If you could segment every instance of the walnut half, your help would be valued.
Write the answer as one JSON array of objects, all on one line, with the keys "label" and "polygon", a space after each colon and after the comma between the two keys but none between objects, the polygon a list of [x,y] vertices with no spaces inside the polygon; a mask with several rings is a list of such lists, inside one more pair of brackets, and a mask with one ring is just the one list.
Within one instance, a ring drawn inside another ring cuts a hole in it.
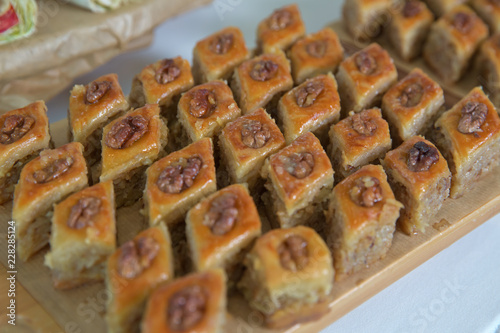
[{"label": "walnut half", "polygon": [[206,293],[203,287],[198,285],[191,285],[193,286],[188,286],[177,292],[172,295],[168,302],[167,320],[170,328],[173,331],[178,331],[183,332],[189,330],[201,320],[205,314],[206,309],[207,297]]},{"label": "walnut half", "polygon": [[289,156],[285,162],[285,167],[286,171],[296,178],[302,179],[310,175],[313,169],[315,164],[314,157],[311,153],[307,152],[300,153],[294,153]]},{"label": "walnut half", "polygon": [[271,137],[271,133],[268,126],[256,120],[250,120],[243,123],[241,131],[241,135],[242,141],[247,147],[257,149],[263,147]]},{"label": "walnut half", "polygon": [[292,14],[287,10],[283,9],[279,9],[279,10],[274,11],[268,20],[268,25],[270,29],[276,31],[284,29],[290,25],[292,24],[293,20]]},{"label": "walnut half", "polygon": [[195,156],[188,158],[184,166],[180,164],[166,167],[160,174],[156,183],[158,187],[162,192],[171,194],[176,193],[180,193],[185,190],[189,188],[193,185],[194,181],[200,170],[203,163],[200,158]]},{"label": "walnut half", "polygon": [[218,54],[220,55],[225,54],[233,47],[234,41],[234,35],[231,33],[223,33],[216,36],[211,40],[209,48],[213,53]]},{"label": "walnut half", "polygon": [[34,181],[38,184],[42,184],[47,183],[57,178],[69,170],[74,162],[73,158],[69,157],[61,158],[53,161],[41,169],[34,172],[33,177]]},{"label": "walnut half", "polygon": [[107,92],[111,89],[112,85],[113,84],[109,81],[92,81],[87,87],[84,101],[86,105],[87,104],[94,104],[96,103],[105,96]]},{"label": "walnut half", "polygon": [[377,178],[368,176],[364,176],[357,179],[354,184],[350,191],[350,195],[351,199],[358,205],[364,207],[372,207],[383,199],[382,190],[380,186],[380,182]]},{"label": "walnut half", "polygon": [[311,56],[315,58],[321,58],[325,55],[327,47],[327,42],[324,40],[315,40],[317,41],[312,41],[305,46],[307,53]]},{"label": "walnut half", "polygon": [[486,119],[488,112],[488,107],[484,103],[476,102],[467,102],[464,106],[461,111],[461,117],[459,121],[458,127],[458,131],[464,134],[469,134],[478,132],[482,132],[481,126],[483,125]]},{"label": "walnut half", "polygon": [[354,60],[359,71],[364,75],[371,75],[375,73],[377,69],[378,66],[376,61],[374,57],[368,53],[364,51],[361,51],[356,55]]},{"label": "walnut half", "polygon": [[307,244],[308,245],[306,240],[300,236],[296,235],[291,236],[286,238],[286,240],[279,246],[278,251],[279,256],[281,265],[286,269],[295,272],[300,270],[304,268],[307,264],[309,260]]},{"label": "walnut half", "polygon": [[137,240],[131,240],[122,245],[120,255],[117,262],[117,270],[119,275],[127,279],[132,279],[138,276],[146,269],[151,266],[159,251],[160,246],[154,238],[149,236],[139,237]]},{"label": "walnut half", "polygon": [[173,59],[164,59],[159,66],[155,72],[155,79],[158,84],[166,84],[174,81],[180,76],[181,72],[180,68],[176,65]]},{"label": "walnut half", "polygon": [[11,115],[7,116],[0,130],[0,144],[9,144],[14,142],[20,139],[32,128],[35,121],[31,116],[19,115]]},{"label": "walnut half", "polygon": [[81,229],[88,226],[92,225],[94,217],[98,214],[101,206],[101,199],[94,197],[84,197],[79,200],[71,209],[69,217],[67,221],[68,228],[76,229]]},{"label": "walnut half", "polygon": [[377,126],[376,122],[372,119],[370,119],[363,114],[356,113],[352,113],[351,116],[351,125],[354,130],[360,135],[367,136],[372,136],[375,132],[377,130]]},{"label": "walnut half", "polygon": [[298,106],[303,107],[308,107],[314,104],[319,95],[323,92],[324,88],[323,82],[319,81],[311,81],[301,86],[295,91],[296,102]]},{"label": "walnut half", "polygon": [[203,224],[209,227],[214,235],[223,235],[230,231],[235,225],[238,214],[238,210],[236,206],[237,197],[233,194],[229,193],[224,193],[212,200],[209,211],[206,214],[204,219]]},{"label": "walnut half", "polygon": [[423,141],[420,141],[415,143],[408,153],[407,165],[409,170],[416,172],[428,171],[432,165],[434,165],[439,159],[439,154],[438,150],[434,147],[429,145]]},{"label": "walnut half", "polygon": [[278,71],[278,65],[270,60],[258,60],[253,66],[251,70],[249,75],[253,80],[262,82],[267,81],[275,77]]},{"label": "walnut half", "polygon": [[402,106],[407,107],[413,107],[417,105],[421,102],[424,92],[424,90],[421,84],[417,83],[413,83],[405,87],[400,96],[400,102]]},{"label": "walnut half", "polygon": [[473,18],[468,14],[463,12],[459,12],[454,15],[452,23],[453,27],[457,30],[462,34],[467,34],[472,31],[473,25]]},{"label": "walnut half", "polygon": [[105,144],[109,147],[115,149],[121,149],[129,147],[137,141],[147,132],[149,121],[141,115],[136,115],[134,116],[128,116],[121,120],[115,123],[107,134],[105,140]]},{"label": "walnut half", "polygon": [[192,97],[190,101],[189,111],[192,116],[199,118],[205,118],[211,115],[214,111],[217,105],[216,96],[214,92],[208,89],[197,89],[192,93]]},{"label": "walnut half", "polygon": [[419,2],[414,0],[408,0],[410,1],[406,1],[403,7],[402,12],[403,16],[407,18],[413,17],[417,15],[421,12],[423,8],[421,7]]}]

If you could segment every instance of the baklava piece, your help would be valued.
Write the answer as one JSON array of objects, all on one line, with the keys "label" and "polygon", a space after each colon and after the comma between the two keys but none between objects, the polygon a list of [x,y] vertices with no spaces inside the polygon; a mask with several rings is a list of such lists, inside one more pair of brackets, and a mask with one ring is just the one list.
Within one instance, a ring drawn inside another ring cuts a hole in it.
[{"label": "baklava piece", "polygon": [[381,101],[383,95],[397,80],[398,74],[393,61],[386,50],[382,49],[380,45],[373,43],[344,60],[340,66],[336,78],[339,84],[339,90],[342,106],[342,117],[345,117],[350,111],[359,112],[364,109],[375,106]]},{"label": "baklava piece", "polygon": [[159,115],[160,110],[157,104],[149,104],[141,108],[131,111],[107,125],[103,130],[102,145],[102,169],[100,177],[101,182],[113,179],[117,208],[126,205],[130,205],[136,202],[142,195],[145,183],[145,169],[157,159],[164,155],[164,148],[167,142],[168,130]]},{"label": "baklava piece", "polygon": [[344,22],[348,31],[352,37],[360,41],[364,41],[369,40],[377,36],[380,32],[386,20],[387,14],[393,3],[393,0],[348,0],[344,2],[343,13]]},{"label": "baklava piece", "polygon": [[301,17],[300,11],[296,3],[288,6],[275,10],[271,15],[259,23],[257,31],[257,44],[260,51],[264,53],[274,53],[278,50],[286,51],[291,45],[305,34],[306,29]]},{"label": "baklava piece", "polygon": [[470,4],[471,4],[474,9],[477,13],[488,25],[492,34],[496,34],[500,33],[500,1],[496,0],[471,0]]},{"label": "baklava piece", "polygon": [[220,186],[225,186],[236,183],[247,183],[250,192],[255,196],[259,196],[263,183],[259,173],[267,157],[281,149],[285,144],[285,140],[277,125],[265,110],[261,108],[251,113],[241,117],[230,123],[223,129],[219,137],[219,141],[221,160],[219,172]]},{"label": "baklava piece", "polygon": [[283,93],[289,90],[293,87],[293,81],[290,70],[290,64],[283,52],[276,54],[265,54],[255,58],[245,61],[235,70],[231,84],[233,91],[243,114],[249,113],[261,107],[266,108],[272,115],[279,99]]},{"label": "baklava piece", "polygon": [[414,0],[403,2],[398,9],[392,13],[388,29],[388,37],[393,47],[397,52],[400,57],[407,61],[414,59],[421,53],[423,44],[427,36],[434,19],[434,15],[432,13],[423,2]]},{"label": "baklava piece", "polygon": [[27,163],[39,155],[40,151],[48,148],[52,146],[49,128],[49,121],[47,117],[47,109],[43,101],[38,101],[22,108],[10,111],[0,116],[0,205],[13,199],[15,185],[17,184],[23,167]]},{"label": "baklava piece", "polygon": [[48,244],[49,240],[53,210],[53,205],[59,202],[71,193],[79,191],[88,185],[87,166],[83,154],[83,146],[79,143],[73,142],[55,149],[42,151],[39,156],[28,163],[22,169],[18,183],[15,188],[12,214],[12,218],[16,223],[16,230],[17,254],[21,260],[26,261],[36,252]]},{"label": "baklava piece", "polygon": [[382,111],[385,118],[388,122],[391,130],[391,134],[394,142],[394,146],[397,146],[404,141],[416,135],[423,135],[431,129],[439,113],[442,111],[444,103],[444,96],[442,88],[419,68],[416,68],[404,78],[391,88],[384,96],[382,102]]},{"label": "baklava piece", "polygon": [[473,188],[478,179],[499,165],[500,161],[500,118],[495,108],[481,88],[477,87],[437,120],[435,124],[434,141],[442,154],[447,160],[452,176],[450,198],[457,198]]},{"label": "baklava piece", "polygon": [[191,143],[206,137],[214,139],[220,132],[226,124],[240,116],[241,111],[234,99],[232,91],[226,83],[222,81],[213,81],[211,82],[196,86],[184,94],[181,98],[178,105],[178,114],[177,116],[182,127],[182,134],[178,139],[178,147],[184,147]]},{"label": "baklava piece", "polygon": [[458,81],[468,67],[469,62],[482,41],[488,37],[488,28],[484,22],[467,6],[461,5],[454,8],[433,24],[424,48],[424,57],[429,66],[444,80],[451,83]]},{"label": "baklava piece", "polygon": [[464,3],[468,1],[469,0],[423,0],[425,1],[427,5],[434,14],[439,17],[445,14],[455,7]]},{"label": "baklava piece", "polygon": [[392,243],[393,235],[402,204],[396,200],[387,180],[386,174],[381,166],[367,165],[345,179],[334,188],[331,196],[327,214],[327,243],[332,252],[337,282],[350,275],[385,257]]},{"label": "baklava piece", "polygon": [[326,145],[328,141],[328,132],[331,126],[339,120],[340,114],[340,98],[337,89],[337,82],[331,73],[324,75],[320,75],[314,78],[308,80],[284,95],[280,100],[278,106],[278,118],[284,133],[285,139],[288,144],[304,133],[311,131],[319,138],[322,143]]},{"label": "baklava piece", "polygon": [[103,128],[114,118],[121,115],[129,109],[129,105],[123,93],[116,74],[108,74],[99,78],[85,86],[81,85],[75,85],[71,91],[69,102],[68,116],[70,141],[76,141],[82,143],[84,147],[84,155],[90,167],[100,161],[101,157],[101,141]]},{"label": "baklava piece", "polygon": [[52,271],[52,277],[55,288],[64,289],[76,287],[84,283],[103,280],[105,276],[105,268],[107,260],[116,249],[116,230],[114,196],[113,185],[111,181],[107,181],[82,190],[72,195],[54,207],[50,240],[51,251],[45,256],[45,263]]},{"label": "baklava piece", "polygon": [[140,332],[140,323],[145,307],[148,298],[156,287],[162,283],[173,279],[173,262],[170,237],[164,224],[144,230],[131,240],[125,243],[112,254],[107,263],[106,274],[106,289],[109,295],[105,319],[107,323],[108,332]]},{"label": "baklava piece", "polygon": [[391,149],[392,142],[388,123],[382,117],[380,109],[375,108],[366,110],[356,114],[352,113],[349,117],[344,119],[332,127],[329,133],[330,140],[329,155],[336,173],[337,180],[341,180],[353,173],[363,166],[375,162],[384,157],[385,153]]},{"label": "baklava piece", "polygon": [[222,270],[218,269],[192,274],[161,285],[153,292],[147,303],[141,326],[141,333],[171,333],[184,332],[223,333],[226,316],[226,288],[225,284],[226,278]]},{"label": "baklava piece", "polygon": [[309,78],[312,78],[320,74],[335,73],[344,57],[344,50],[336,33],[330,28],[325,28],[315,33],[309,35],[296,42],[288,52],[288,56],[291,62],[292,74],[294,80],[297,85]]},{"label": "baklava piece", "polygon": [[491,100],[497,108],[500,108],[500,34],[497,34],[488,39],[481,45],[477,60],[477,66],[480,77],[479,79],[481,84],[483,84]]},{"label": "baklava piece", "polygon": [[188,213],[186,219],[186,231],[192,265],[195,271],[202,271],[213,268],[219,268],[224,269],[228,278],[228,287],[231,288],[240,278],[243,271],[242,261],[256,238],[261,235],[261,221],[255,204],[247,189],[244,185],[236,184],[224,188],[211,195],[193,207]]},{"label": "baklava piece", "polygon": [[215,80],[229,80],[233,73],[234,69],[244,61],[249,58],[250,54],[246,46],[243,34],[239,28],[235,27],[227,27],[205,38],[197,43],[193,51],[193,75],[197,83],[204,83]]},{"label": "baklava piece", "polygon": [[299,323],[317,319],[328,311],[328,306],[333,285],[334,272],[331,254],[327,246],[320,236],[313,229],[303,226],[298,226],[293,228],[271,230],[256,240],[255,244],[244,260],[246,270],[238,286],[252,308],[262,313],[265,317],[265,326],[275,329],[286,328]]},{"label": "baklava piece", "polygon": [[328,157],[319,141],[313,134],[309,132],[299,137],[289,145],[269,158],[262,169],[262,177],[267,180],[265,187],[268,191],[262,196],[272,227],[290,228],[299,225],[307,225],[322,233],[324,222],[323,212],[326,207],[326,200],[333,187],[334,179],[332,166]]},{"label": "baklava piece", "polygon": [[388,180],[394,192],[396,199],[402,203],[404,207],[401,211],[401,215],[398,221],[398,227],[410,236],[418,231],[422,232],[434,222],[433,218],[442,205],[444,201],[448,197],[451,183],[451,174],[446,161],[434,145],[420,136],[414,136],[395,149],[388,153],[382,163],[387,174]]}]

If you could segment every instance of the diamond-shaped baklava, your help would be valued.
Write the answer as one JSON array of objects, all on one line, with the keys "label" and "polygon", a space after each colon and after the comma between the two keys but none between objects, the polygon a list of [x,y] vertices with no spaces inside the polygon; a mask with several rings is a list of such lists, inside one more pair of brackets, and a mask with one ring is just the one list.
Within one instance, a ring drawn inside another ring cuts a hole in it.
[{"label": "diamond-shaped baklava", "polygon": [[356,114],[353,113],[332,127],[329,133],[330,140],[329,155],[336,173],[337,180],[341,180],[354,172],[364,165],[375,162],[384,156],[386,152],[391,149],[392,143],[388,122],[382,118],[380,109],[375,108],[366,110]]},{"label": "diamond-shaped baklava", "polygon": [[371,39],[377,36],[380,32],[386,20],[387,13],[394,1],[390,0],[348,0],[344,2],[343,13],[344,22],[347,29],[353,38],[363,41]]},{"label": "diamond-shaped baklava", "polygon": [[53,215],[50,242],[51,250],[45,257],[45,263],[52,271],[52,277],[55,288],[64,289],[72,288],[91,281],[100,281],[104,279],[107,259],[116,249],[116,230],[114,196],[113,185],[111,181],[107,181],[82,190],[73,194],[55,206]]},{"label": "diamond-shaped baklava", "polygon": [[473,187],[477,180],[499,165],[500,161],[500,118],[495,108],[481,88],[476,87],[448,111],[441,115],[435,124],[436,129],[433,136],[434,142],[448,162],[452,177],[450,196],[456,198],[462,195]]},{"label": "diamond-shaped baklava", "polygon": [[155,289],[148,301],[141,325],[141,333],[165,333],[186,332],[221,333],[225,331],[224,326],[226,319],[226,288],[225,284],[226,278],[222,270],[216,269],[191,274],[168,283],[164,283]]},{"label": "diamond-shaped baklava", "polygon": [[18,183],[21,171],[25,164],[38,156],[41,150],[48,148],[52,145],[49,130],[49,122],[47,116],[47,109],[43,101],[38,101],[22,108],[7,112],[0,116],[0,204],[10,201],[13,197],[15,185]]},{"label": "diamond-shaped baklava", "polygon": [[485,88],[488,93],[491,100],[497,108],[498,111],[500,107],[500,34],[497,34],[488,39],[481,45],[477,59],[477,65],[479,72],[479,81]]},{"label": "diamond-shaped baklava", "polygon": [[265,110],[261,108],[251,113],[241,117],[228,124],[222,131],[219,137],[219,141],[221,160],[219,173],[220,185],[225,186],[231,183],[247,183],[249,189],[252,194],[256,194],[263,183],[259,173],[266,158],[281,149],[285,144],[285,139],[274,121]]},{"label": "diamond-shaped baklava", "polygon": [[228,286],[232,287],[241,276],[243,269],[242,260],[255,239],[261,235],[261,223],[257,208],[246,187],[240,184],[236,184],[224,188],[211,195],[193,207],[188,213],[186,219],[186,232],[193,269],[197,271],[203,271],[212,268],[223,268],[228,276]]},{"label": "diamond-shaped baklava", "polygon": [[339,90],[342,106],[342,116],[345,117],[350,111],[359,112],[364,109],[375,106],[381,101],[383,95],[397,79],[398,75],[395,65],[386,50],[382,49],[380,45],[374,43],[355,53],[341,63],[336,78],[339,85]]},{"label": "diamond-shaped baklava", "polygon": [[494,34],[500,33],[500,2],[497,0],[471,0],[470,3],[474,9],[483,20],[489,25],[490,31],[493,35]]},{"label": "diamond-shaped baklava", "polygon": [[193,74],[197,83],[204,83],[215,80],[229,80],[231,77],[235,68],[251,55],[246,46],[244,37],[240,29],[236,27],[227,27],[205,38],[197,43],[193,51]]},{"label": "diamond-shaped baklava", "polygon": [[313,229],[301,225],[293,228],[271,230],[259,238],[244,260],[246,270],[238,285],[240,289],[252,308],[257,310],[265,315],[265,326],[276,329],[289,327],[295,324],[316,319],[328,312],[328,306],[334,278],[334,272],[331,254],[324,241]]},{"label": "diamond-shaped baklava", "polygon": [[267,180],[265,186],[268,192],[261,197],[266,207],[272,227],[289,228],[300,224],[312,227],[321,233],[323,229],[324,219],[323,211],[326,207],[326,200],[333,187],[334,179],[332,166],[328,157],[319,141],[312,133],[308,132],[297,138],[289,145],[269,158],[262,169],[262,177]]},{"label": "diamond-shaped baklava", "polygon": [[434,216],[441,207],[443,202],[449,195],[451,180],[451,174],[446,161],[434,145],[420,136],[414,136],[406,141],[396,149],[390,151],[382,162],[388,177],[388,181],[394,191],[395,197],[404,205],[398,223],[399,228],[409,235],[419,231],[424,232],[426,228],[432,224]]},{"label": "diamond-shaped baklava", "polygon": [[145,169],[157,159],[165,155],[164,148],[167,142],[168,129],[159,115],[160,111],[157,104],[148,104],[143,107],[132,111],[108,124],[103,130],[102,145],[102,167],[100,181],[113,180],[117,207],[132,204],[140,198],[145,184]]},{"label": "diamond-shaped baklava", "polygon": [[77,142],[72,142],[58,148],[41,151],[40,156],[27,163],[22,169],[18,183],[15,188],[12,214],[12,218],[16,223],[16,231],[17,253],[20,259],[25,261],[49,242],[53,205],[62,200],[71,193],[79,191],[88,185],[87,166],[83,154],[83,146]]},{"label": "diamond-shaped baklava", "polygon": [[272,114],[281,95],[293,87],[293,81],[290,70],[290,64],[282,51],[277,54],[265,54],[246,61],[235,69],[231,85],[236,99],[244,115],[261,107],[265,108]]},{"label": "diamond-shaped baklava", "polygon": [[488,28],[484,22],[478,17],[472,9],[465,5],[461,5],[452,9],[433,24],[424,47],[424,57],[428,65],[444,80],[451,83],[458,81],[468,67],[469,62],[482,41],[488,37]]},{"label": "diamond-shaped baklava", "polygon": [[169,234],[164,225],[159,225],[141,232],[131,240],[125,243],[112,254],[107,263],[106,272],[106,289],[109,294],[105,319],[107,323],[108,332],[139,332],[141,319],[144,311],[147,299],[156,287],[162,283],[173,279],[173,259]]},{"label": "diamond-shaped baklava", "polygon": [[71,95],[69,101],[68,118],[70,135],[70,141],[76,141],[82,143],[84,147],[84,155],[90,167],[101,159],[101,140],[103,127],[109,123],[115,117],[121,115],[129,109],[129,105],[123,93],[116,74],[109,74],[100,77],[85,86],[81,85],[75,85],[71,91]]},{"label": "diamond-shaped baklava", "polygon": [[436,16],[441,16],[445,14],[451,10],[451,9],[468,1],[469,0],[424,0],[428,6]]},{"label": "diamond-shaped baklava", "polygon": [[415,68],[404,78],[388,90],[382,100],[382,111],[390,126],[392,137],[396,146],[402,142],[416,135],[424,135],[432,126],[444,104],[444,96],[442,88],[419,68]]},{"label": "diamond-shaped baklava", "polygon": [[367,165],[345,179],[334,187],[330,200],[327,215],[327,243],[332,252],[336,276],[336,280],[341,280],[347,276],[385,257],[391,245],[394,231],[402,206],[395,198],[392,190],[387,181],[386,174],[381,166]]},{"label": "diamond-shaped baklava", "polygon": [[319,138],[322,143],[326,145],[328,138],[328,132],[331,126],[339,120],[340,114],[340,100],[337,89],[337,82],[331,73],[324,75],[320,75],[314,78],[308,80],[284,95],[280,100],[278,106],[278,117],[283,130],[286,142],[290,143],[302,134],[311,131]]}]

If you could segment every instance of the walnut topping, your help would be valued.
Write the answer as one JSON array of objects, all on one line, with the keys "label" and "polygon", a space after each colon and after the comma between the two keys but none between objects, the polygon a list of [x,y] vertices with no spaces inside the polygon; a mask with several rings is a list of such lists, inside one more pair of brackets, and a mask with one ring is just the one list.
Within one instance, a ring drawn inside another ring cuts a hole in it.
[{"label": "walnut topping", "polygon": [[422,7],[420,5],[418,1],[410,0],[411,1],[407,1],[403,7],[403,8],[402,12],[404,17],[408,18],[413,17],[417,15],[422,11]]},{"label": "walnut topping", "polygon": [[290,155],[287,160],[286,171],[296,178],[302,179],[310,175],[313,169],[315,164],[313,154],[306,152],[296,153]]},{"label": "walnut topping", "polygon": [[263,82],[271,79],[277,74],[278,70],[278,65],[270,60],[259,60],[254,64],[252,69],[250,72],[250,77],[254,80]]},{"label": "walnut topping", "polygon": [[453,18],[452,25],[462,34],[467,34],[472,30],[473,26],[473,21],[472,16],[468,14],[463,12],[458,12]]},{"label": "walnut topping", "polygon": [[137,115],[133,116],[128,116],[121,120],[115,123],[107,134],[105,140],[106,145],[111,148],[116,149],[121,149],[129,147],[137,141],[147,132],[148,128],[148,120],[141,115]]},{"label": "walnut topping", "polygon": [[264,146],[271,137],[271,133],[268,126],[256,120],[250,120],[243,123],[241,131],[242,142],[248,147],[253,148],[260,148]]},{"label": "walnut topping", "polygon": [[204,118],[210,116],[214,111],[217,105],[216,96],[214,92],[210,90],[206,89],[198,89],[194,91],[190,103],[189,112],[194,116],[198,118]]},{"label": "walnut topping", "polygon": [[213,199],[210,205],[210,209],[205,216],[203,224],[209,227],[214,235],[223,235],[230,231],[235,225],[238,214],[238,210],[236,206],[237,197],[231,193],[225,193]]},{"label": "walnut topping", "polygon": [[301,86],[296,90],[295,96],[296,98],[296,103],[301,107],[308,107],[314,104],[317,98],[322,92],[324,90],[324,86],[323,82],[319,81],[311,81]]},{"label": "walnut topping", "polygon": [[359,52],[355,57],[355,62],[358,69],[363,75],[370,75],[374,74],[378,66],[376,61],[374,57],[368,53],[364,51]]},{"label": "walnut topping", "polygon": [[100,209],[101,205],[101,199],[94,197],[84,197],[79,200],[72,208],[67,222],[68,227],[75,229],[81,229],[85,227],[93,224],[93,219],[98,213]]},{"label": "walnut topping", "polygon": [[368,176],[364,176],[359,178],[355,181],[354,186],[351,188],[350,195],[351,198],[357,205],[365,207],[373,207],[375,204],[383,199],[382,190],[380,186],[380,182],[377,178]]},{"label": "walnut topping", "polygon": [[98,102],[111,88],[113,84],[109,81],[92,81],[87,87],[85,98],[85,103],[88,104],[94,104]]},{"label": "walnut topping", "polygon": [[408,154],[407,164],[409,171],[417,172],[428,171],[432,165],[434,165],[439,159],[439,155],[438,150],[434,147],[429,145],[423,141],[419,141],[411,148]]},{"label": "walnut topping", "polygon": [[304,268],[307,264],[309,260],[307,246],[308,244],[306,240],[300,236],[296,235],[292,235],[285,240],[278,248],[278,253],[280,257],[280,262],[283,267],[288,270],[295,272],[300,270]]},{"label": "walnut topping", "polygon": [[73,158],[69,157],[60,158],[52,162],[43,168],[34,172],[33,177],[35,183],[40,184],[47,183],[57,178],[63,174],[68,171],[74,162]]},{"label": "walnut topping", "polygon": [[401,104],[402,105],[406,107],[413,107],[419,104],[423,96],[424,92],[424,90],[421,84],[417,83],[413,83],[405,87],[400,96],[400,100]]},{"label": "walnut topping", "polygon": [[363,114],[355,113],[351,115],[352,127],[359,135],[368,136],[370,136],[374,134],[377,129],[377,127],[376,123],[374,119],[370,119]]},{"label": "walnut topping", "polygon": [[268,24],[270,29],[276,31],[284,29],[289,26],[293,22],[293,18],[291,13],[287,10],[283,9],[281,9],[273,12],[273,13],[268,20]]},{"label": "walnut topping", "polygon": [[159,252],[160,246],[154,238],[149,236],[139,237],[137,240],[131,240],[122,245],[120,255],[117,262],[117,270],[119,275],[127,279],[132,279],[138,276],[151,265],[153,261]]},{"label": "walnut topping", "polygon": [[184,166],[180,164],[166,167],[161,173],[156,183],[158,187],[162,192],[171,194],[174,193],[180,193],[189,188],[193,185],[194,181],[200,170],[202,165],[202,160],[198,157],[190,157],[186,162]]},{"label": "walnut topping", "polygon": [[488,112],[488,108],[484,103],[476,102],[467,102],[461,111],[461,117],[459,121],[458,127],[458,131],[464,134],[469,134],[478,132],[482,132],[481,126],[483,125],[486,119]]},{"label": "walnut topping", "polygon": [[0,130],[0,144],[9,144],[14,142],[22,138],[32,127],[35,122],[34,118],[30,116],[20,115],[11,115],[7,116]]},{"label": "walnut topping", "polygon": [[202,287],[198,285],[193,285],[184,288],[171,296],[168,305],[168,312],[167,314],[169,326],[172,331],[185,331],[189,330],[203,318],[206,310],[207,297],[206,293]]},{"label": "walnut topping", "polygon": [[317,40],[311,42],[306,45],[306,49],[307,53],[313,57],[317,58],[321,58],[325,55],[327,47],[327,42],[324,40]]},{"label": "walnut topping", "polygon": [[211,40],[210,45],[210,49],[212,52],[220,55],[225,54],[233,47],[234,42],[234,38],[233,34],[229,33],[224,33],[216,36]]},{"label": "walnut topping", "polygon": [[155,79],[158,84],[166,84],[171,82],[175,80],[180,76],[181,72],[180,68],[178,67],[173,59],[164,59],[160,65],[157,69],[155,73]]}]

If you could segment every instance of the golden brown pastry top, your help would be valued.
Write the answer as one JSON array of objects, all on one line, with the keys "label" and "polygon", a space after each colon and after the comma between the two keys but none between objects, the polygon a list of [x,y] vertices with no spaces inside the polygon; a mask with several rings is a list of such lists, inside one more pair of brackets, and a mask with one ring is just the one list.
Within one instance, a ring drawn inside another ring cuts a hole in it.
[{"label": "golden brown pastry top", "polygon": [[187,232],[190,239],[192,259],[197,270],[202,270],[219,267],[224,264],[222,256],[231,253],[235,255],[244,248],[255,238],[261,234],[261,221],[255,204],[246,187],[240,184],[236,184],[221,189],[200,202],[189,211],[186,218]]},{"label": "golden brown pastry top", "polygon": [[[113,121],[103,128],[102,149],[102,172],[100,177],[100,181],[104,181],[118,177],[131,170],[143,165],[147,165],[152,163],[163,149],[162,141],[166,141],[167,131],[166,127],[159,115],[160,110],[158,104],[148,104],[143,107],[132,111]],[[135,120],[139,120],[143,123],[141,128],[136,130],[130,140],[125,141],[125,145],[121,148],[113,148],[117,146],[110,144],[108,133],[113,133],[118,130],[121,123],[129,124],[133,129]]]},{"label": "golden brown pastry top", "polygon": [[[156,289],[148,300],[142,322],[142,333],[154,333],[161,332],[165,333],[176,332],[201,332],[214,333],[219,331],[226,315],[226,289],[225,282],[226,278],[223,270],[217,269],[191,274],[177,279],[172,282],[163,284]],[[197,297],[199,308],[202,314],[197,320],[193,320],[192,325],[178,323],[180,327],[172,323],[171,314],[178,312],[170,308],[176,303],[175,299],[183,295],[187,297]]]},{"label": "golden brown pastry top", "polygon": [[[489,60],[494,62],[497,67],[497,70],[500,70],[500,34],[495,34],[497,35],[492,36],[484,42],[482,43],[481,47],[481,51],[483,55],[487,56]],[[489,71],[488,72],[483,74],[487,75],[490,75]]]},{"label": "golden brown pastry top", "polygon": [[43,148],[48,148],[50,140],[49,125],[49,121],[47,115],[47,109],[43,101],[37,101],[22,108],[10,111],[0,116],[0,177],[3,177],[11,169],[15,162]]},{"label": "golden brown pastry top", "polygon": [[[452,149],[451,153],[456,157],[455,160],[464,159],[468,159],[468,156],[478,149],[492,138],[497,138],[500,134],[500,119],[496,109],[480,87],[476,87],[460,101],[449,110],[442,115],[436,122],[435,127],[441,128],[441,132],[451,141]],[[485,104],[488,110],[484,120],[479,130],[472,133],[461,133],[458,129],[459,124],[462,117],[462,110],[468,102],[476,102]]]},{"label": "golden brown pastry top", "polygon": [[[69,108],[68,112],[70,129],[75,141],[82,142],[96,129],[104,122],[118,113],[129,109],[129,105],[124,95],[116,74],[108,74],[102,76],[85,86],[81,85],[77,85],[73,87],[69,100]],[[94,96],[95,99],[88,100],[86,96]]]},{"label": "golden brown pastry top", "polygon": [[403,4],[399,6],[397,11],[393,13],[392,18],[396,23],[403,31],[407,31],[422,22],[428,22],[430,23],[434,21],[434,17],[433,13],[429,10],[425,3],[421,1],[408,1]]},{"label": "golden brown pastry top", "polygon": [[453,8],[441,17],[435,24],[434,29],[443,29],[451,35],[461,49],[462,49],[472,52],[481,41],[487,38],[488,34],[488,27],[471,8],[465,5],[460,5]]},{"label": "golden brown pastry top", "polygon": [[[147,182],[145,192],[145,196],[148,203],[147,207],[149,219],[152,224],[156,224],[164,218],[166,213],[172,210],[179,203],[192,197],[205,188],[216,186],[215,167],[213,153],[213,146],[211,138],[204,138],[155,162],[147,171]],[[192,179],[192,184],[184,181],[180,192],[175,188],[168,188],[164,185],[158,185],[159,178],[168,167],[173,167],[179,165],[184,168],[189,164],[198,171],[194,179]]]},{"label": "golden brown pastry top", "polygon": [[[144,95],[146,104],[152,104],[156,103],[162,105],[169,103],[174,95],[176,95],[191,88],[194,84],[194,80],[191,71],[189,61],[178,56],[174,58],[160,60],[145,67],[136,77],[142,85]],[[171,71],[172,75],[163,76],[162,73],[167,73]]]}]

